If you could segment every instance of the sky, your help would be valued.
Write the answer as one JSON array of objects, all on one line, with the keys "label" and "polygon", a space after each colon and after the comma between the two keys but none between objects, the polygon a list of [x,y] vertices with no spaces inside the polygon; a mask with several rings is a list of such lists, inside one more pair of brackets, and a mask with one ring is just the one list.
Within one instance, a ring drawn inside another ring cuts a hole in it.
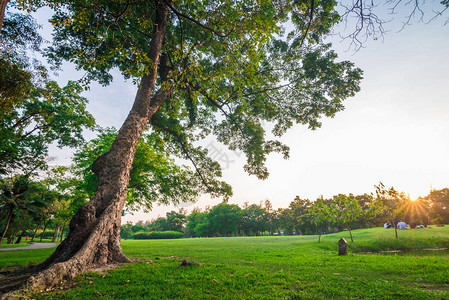
[{"label": "sky", "polygon": [[[440,189],[449,186],[449,80],[447,74],[449,67],[449,25],[444,26],[442,20],[429,23],[418,22],[401,30],[401,19],[396,19],[385,27],[388,31],[383,39],[369,39],[358,52],[348,50],[348,42],[335,37],[330,39],[341,60],[350,60],[364,71],[364,78],[361,84],[361,90],[356,96],[345,100],[345,110],[328,119],[322,119],[322,127],[314,131],[298,125],[287,132],[280,140],[290,147],[290,159],[284,160],[280,154],[271,154],[266,162],[271,177],[262,181],[243,172],[244,159],[243,154],[231,151],[210,137],[203,145],[214,151],[223,168],[223,179],[232,185],[234,194],[229,203],[241,205],[245,202],[256,203],[269,199],[275,208],[285,208],[297,196],[314,200],[320,196],[331,197],[340,193],[355,195],[374,192],[374,186],[381,182],[388,187],[392,186],[414,198],[427,195],[431,188]],[[118,73],[112,86],[104,87],[95,84],[83,95],[89,99],[88,109],[101,127],[120,127],[132,105],[136,91],[131,82],[125,82]],[[151,220],[178,208],[155,205],[151,213],[126,213],[121,223]],[[195,203],[186,203],[179,206],[186,208],[213,206],[220,203],[222,199],[212,199],[205,194]],[[52,148],[51,155],[56,157],[56,163],[69,164],[71,151]],[[63,82],[77,77],[73,66],[66,65],[58,80]],[[50,13],[43,11],[40,18],[45,19]],[[87,139],[94,136],[90,133],[86,133]],[[44,35],[50,34],[44,27]]]}]

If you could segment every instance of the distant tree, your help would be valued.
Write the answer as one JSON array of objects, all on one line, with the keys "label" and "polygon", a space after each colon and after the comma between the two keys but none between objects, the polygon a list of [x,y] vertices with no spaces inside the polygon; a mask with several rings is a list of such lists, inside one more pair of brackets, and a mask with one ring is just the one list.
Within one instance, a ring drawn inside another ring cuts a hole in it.
[{"label": "distant tree", "polygon": [[152,224],[152,229],[153,227],[155,231],[168,231],[170,227],[169,226],[167,219],[163,217],[158,217]]},{"label": "distant tree", "polygon": [[[443,224],[449,224],[449,188],[445,188],[440,190],[434,190],[430,191],[429,195],[424,198],[425,200],[429,201],[430,210],[430,214],[432,223]],[[423,209],[419,205],[418,208]]]},{"label": "distant tree", "polygon": [[292,211],[288,208],[280,208],[277,212],[277,220],[276,218],[277,224],[279,229],[282,229],[285,234],[293,234],[295,227],[297,223],[295,219],[293,217]]},{"label": "distant tree", "polygon": [[210,230],[213,234],[217,234],[221,236],[228,236],[237,233],[239,225],[241,221],[241,211],[240,207],[234,204],[221,203],[213,207],[208,214],[208,218],[210,226]]},{"label": "distant tree", "polygon": [[121,226],[121,232],[120,234],[122,239],[129,239],[131,238],[133,233],[134,233],[132,229],[133,226],[131,222],[127,222],[126,224]]},{"label": "distant tree", "polygon": [[189,214],[186,218],[187,221],[186,226],[187,235],[194,237],[206,237],[211,235],[210,222],[209,224],[208,212],[193,211],[190,215]]},{"label": "distant tree", "polygon": [[313,223],[311,219],[309,210],[310,210],[312,206],[312,202],[307,199],[302,199],[297,195],[294,200],[290,203],[289,208],[296,233],[308,234],[308,233],[312,232],[314,228]]},{"label": "distant tree", "polygon": [[265,209],[258,205],[252,204],[246,208],[241,211],[241,221],[240,225],[242,230],[245,235],[258,235],[263,232],[267,229],[268,221],[267,213]]},{"label": "distant tree", "polygon": [[140,231],[144,231],[145,229],[145,227],[140,224],[136,224],[132,226],[131,229],[133,233],[139,232]]},{"label": "distant tree", "polygon": [[169,229],[169,230],[173,231],[177,231],[181,232],[182,231],[186,220],[186,216],[183,214],[173,211],[166,213],[166,217]]},{"label": "distant tree", "polygon": [[352,243],[353,239],[351,227],[351,223],[355,222],[361,218],[363,214],[362,209],[359,204],[357,200],[351,195],[349,196],[341,194],[333,198],[333,202],[331,206],[331,212],[334,219],[333,222],[338,224],[342,224],[349,232]]},{"label": "distant tree", "polygon": [[405,205],[407,201],[408,197],[404,193],[400,193],[392,187],[387,189],[384,184],[380,181],[379,185],[375,186],[376,192],[375,204],[379,211],[379,216],[384,218],[387,222],[387,220],[393,225],[396,239],[398,239],[397,225],[395,226],[404,216]]},{"label": "distant tree", "polygon": [[276,209],[278,210],[273,210],[272,212],[268,214],[268,219],[269,225],[268,223],[269,229],[271,234],[279,234],[282,227],[281,224],[279,217],[280,211],[282,209]]},{"label": "distant tree", "polygon": [[318,228],[319,240],[318,238],[319,243],[323,232],[329,228],[335,222],[335,218],[332,210],[330,206],[322,198],[318,198],[315,202],[314,201],[310,210],[311,218],[314,223]]}]

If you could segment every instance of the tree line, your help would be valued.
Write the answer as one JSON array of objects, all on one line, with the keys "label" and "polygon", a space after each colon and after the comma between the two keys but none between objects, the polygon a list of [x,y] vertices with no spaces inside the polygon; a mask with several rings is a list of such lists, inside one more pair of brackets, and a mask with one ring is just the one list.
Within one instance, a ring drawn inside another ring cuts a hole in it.
[{"label": "tree line", "polygon": [[441,224],[449,224],[449,189],[433,190],[427,196],[412,200],[408,195],[393,188],[387,188],[381,183],[375,187],[375,193],[355,196],[351,194],[347,195],[340,194],[330,198],[320,198],[314,201],[296,196],[287,208],[273,209],[272,203],[268,200],[257,204],[250,204],[246,203],[241,207],[235,204],[221,203],[213,207],[208,207],[204,210],[195,207],[189,214],[185,209],[168,212],[165,217],[161,217],[147,222],[139,221],[134,225],[130,222],[121,226],[121,237],[126,239],[133,238],[134,234],[146,231],[174,231],[183,232],[186,237],[210,237],[276,235],[299,235],[322,234],[344,230],[348,230],[353,239],[351,230],[355,229],[381,226],[386,222],[394,223],[402,220],[413,228],[418,225]]}]

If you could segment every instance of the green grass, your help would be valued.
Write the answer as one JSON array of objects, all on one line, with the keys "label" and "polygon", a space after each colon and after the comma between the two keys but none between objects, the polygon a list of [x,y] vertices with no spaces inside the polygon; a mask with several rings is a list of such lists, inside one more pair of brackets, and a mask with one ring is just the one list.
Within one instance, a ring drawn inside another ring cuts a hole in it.
[{"label": "green grass", "polygon": [[[128,240],[122,242],[124,252],[130,257],[152,262],[144,262],[124,265],[105,274],[90,273],[77,277],[74,288],[48,294],[33,295],[39,299],[111,299],[316,299],[449,299],[449,257],[420,257],[393,255],[358,254],[359,251],[378,251],[382,250],[441,247],[449,247],[449,226],[441,228],[399,231],[399,240],[394,240],[394,231],[378,228],[353,231],[355,242],[351,243],[347,232],[323,236],[321,244],[317,242],[317,236],[271,237],[246,237],[172,240]],[[0,252],[0,268],[15,265],[25,265],[43,260],[52,252],[51,248],[42,250],[16,251],[23,254]],[[349,255],[337,256],[337,242],[342,236],[349,242]],[[179,268],[182,259],[199,262],[201,266]]]},{"label": "green grass", "polygon": [[27,246],[31,244],[30,241],[25,241],[25,239],[24,239],[19,243],[21,244],[7,244],[7,239],[4,239],[1,246],[1,249],[6,248],[10,248],[23,247]]}]

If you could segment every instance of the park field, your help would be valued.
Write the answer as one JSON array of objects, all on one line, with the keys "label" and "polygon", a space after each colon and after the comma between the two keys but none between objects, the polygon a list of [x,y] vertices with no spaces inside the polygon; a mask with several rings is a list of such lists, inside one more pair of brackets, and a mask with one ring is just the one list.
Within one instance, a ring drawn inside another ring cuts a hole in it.
[{"label": "park field", "polygon": [[[63,286],[60,290],[27,296],[38,299],[449,299],[449,253],[441,256],[434,255],[445,251],[428,251],[431,255],[419,254],[413,255],[387,254],[375,253],[387,250],[405,250],[449,247],[449,227],[435,227],[424,229],[399,231],[399,240],[394,239],[394,230],[380,228],[353,230],[354,242],[350,243],[349,232],[326,235],[318,243],[318,236],[280,236],[213,238],[169,240],[127,240],[122,242],[125,254],[141,261],[134,264],[126,264],[103,273],[91,272],[78,277],[70,284]],[[45,259],[54,249],[0,252],[0,268],[4,270],[17,266],[33,265]],[[339,256],[337,242],[342,236],[347,240],[349,252],[347,256]],[[180,264],[184,259],[200,263],[181,268]]]}]

